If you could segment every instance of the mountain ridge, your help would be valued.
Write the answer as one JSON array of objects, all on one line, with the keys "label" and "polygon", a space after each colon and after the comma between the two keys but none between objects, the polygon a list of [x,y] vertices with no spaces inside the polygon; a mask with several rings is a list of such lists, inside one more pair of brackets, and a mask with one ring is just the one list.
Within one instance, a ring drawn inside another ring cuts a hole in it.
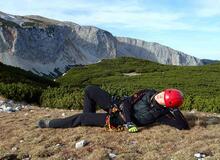
[{"label": "mountain ridge", "polygon": [[213,62],[210,60],[206,61],[206,63],[195,57],[187,55],[184,53],[158,43],[142,41],[137,39],[113,36],[110,32],[98,28],[93,26],[81,26],[73,22],[64,22],[47,18],[40,16],[31,15],[27,16],[16,16],[0,12],[0,62],[34,72],[35,74],[57,76],[57,72],[64,73],[69,68],[75,65],[83,65],[97,63],[103,59],[114,58],[123,56],[127,56],[144,59],[164,64],[181,65],[201,65]]}]

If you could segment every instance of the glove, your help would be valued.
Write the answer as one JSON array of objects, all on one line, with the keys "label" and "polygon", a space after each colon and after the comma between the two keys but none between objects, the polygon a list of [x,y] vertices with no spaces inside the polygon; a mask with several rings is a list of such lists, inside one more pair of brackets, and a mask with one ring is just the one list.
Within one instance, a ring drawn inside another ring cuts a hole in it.
[{"label": "glove", "polygon": [[133,133],[138,132],[138,129],[134,123],[130,122],[129,121],[126,125],[126,129],[127,128],[129,133]]}]

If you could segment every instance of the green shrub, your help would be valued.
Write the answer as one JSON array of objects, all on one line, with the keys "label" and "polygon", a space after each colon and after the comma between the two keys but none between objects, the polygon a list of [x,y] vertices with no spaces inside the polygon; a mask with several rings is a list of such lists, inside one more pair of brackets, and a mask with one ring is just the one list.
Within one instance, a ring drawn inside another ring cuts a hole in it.
[{"label": "green shrub", "polygon": [[[83,91],[86,86],[91,84],[98,85],[111,94],[121,97],[125,95],[131,95],[139,90],[147,88],[153,88],[159,91],[168,88],[177,88],[183,91],[185,98],[185,102],[182,107],[182,109],[189,110],[195,109],[202,111],[216,112],[220,113],[220,75],[220,63],[213,64],[202,66],[179,66],[163,65],[139,59],[124,57],[114,59],[106,59],[99,63],[85,66],[79,66],[69,70],[66,75],[58,78],[56,84],[49,79],[45,79],[12,67],[6,67],[0,63],[0,77],[1,87],[0,93],[9,97],[22,100],[31,99],[34,101],[38,101],[40,96],[40,105],[46,107],[76,109],[81,109],[83,105]],[[141,75],[129,77],[121,74],[125,72],[139,72]],[[21,82],[17,85],[17,81]],[[15,91],[10,91],[12,89]]]},{"label": "green shrub", "polygon": [[47,89],[42,93],[40,101],[41,101],[41,106],[45,107],[56,108],[76,109],[82,109],[83,103],[83,94],[84,94],[82,89],[76,88],[61,87],[59,88],[49,88]]},{"label": "green shrub", "polygon": [[33,87],[32,85],[19,83],[14,83],[8,84],[0,83],[0,95],[2,95],[6,97],[6,98],[13,99],[17,101],[35,102],[38,103],[39,101],[40,96],[42,92],[42,89],[38,87]]},{"label": "green shrub", "polygon": [[[185,102],[182,108],[186,110],[196,109],[202,111],[220,112],[218,96],[220,95],[220,63],[213,64],[202,66],[181,66],[163,65],[143,60],[132,58],[124,57],[114,59],[107,59],[97,64],[90,65],[78,68],[77,67],[72,69],[63,77],[58,78],[58,82],[59,82],[61,86],[70,86],[74,87],[76,86],[82,89],[87,85],[92,84],[98,85],[113,95],[122,96],[126,95],[130,95],[137,91],[141,89],[149,88],[153,88],[157,90],[162,90],[166,88],[177,88],[183,91],[185,96]],[[129,77],[121,74],[125,72],[127,73],[132,72],[138,72],[142,75]]]},{"label": "green shrub", "polygon": [[0,64],[0,95],[5,97],[8,98],[19,101],[25,101],[33,103],[39,103],[40,96],[43,90],[49,86],[54,87],[54,86],[58,86],[58,83],[54,82],[48,78],[38,76],[32,73],[15,67],[5,65],[1,63]]}]

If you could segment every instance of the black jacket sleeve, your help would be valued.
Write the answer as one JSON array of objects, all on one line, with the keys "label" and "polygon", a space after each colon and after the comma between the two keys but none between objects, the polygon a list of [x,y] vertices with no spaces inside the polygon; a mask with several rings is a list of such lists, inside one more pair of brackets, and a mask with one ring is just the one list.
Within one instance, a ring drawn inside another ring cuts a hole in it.
[{"label": "black jacket sleeve", "polygon": [[132,99],[128,98],[127,99],[123,101],[120,107],[125,118],[125,123],[133,121],[131,119],[132,106],[131,101],[131,100]]},{"label": "black jacket sleeve", "polygon": [[184,129],[190,129],[190,128],[187,121],[183,115],[178,108],[174,108],[176,109],[170,109],[170,111],[166,114],[157,119],[157,123],[158,121],[159,123],[169,125],[176,128],[181,130]]}]

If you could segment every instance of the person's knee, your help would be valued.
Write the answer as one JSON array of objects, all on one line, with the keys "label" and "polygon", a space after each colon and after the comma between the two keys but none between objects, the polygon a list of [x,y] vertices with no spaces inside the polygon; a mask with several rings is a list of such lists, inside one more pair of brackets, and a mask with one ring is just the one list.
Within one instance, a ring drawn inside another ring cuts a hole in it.
[{"label": "person's knee", "polygon": [[84,90],[85,94],[87,94],[94,91],[98,86],[93,85],[90,85],[86,86]]},{"label": "person's knee", "polygon": [[182,125],[180,128],[180,130],[190,130],[190,128],[188,124],[184,124],[186,125]]}]

